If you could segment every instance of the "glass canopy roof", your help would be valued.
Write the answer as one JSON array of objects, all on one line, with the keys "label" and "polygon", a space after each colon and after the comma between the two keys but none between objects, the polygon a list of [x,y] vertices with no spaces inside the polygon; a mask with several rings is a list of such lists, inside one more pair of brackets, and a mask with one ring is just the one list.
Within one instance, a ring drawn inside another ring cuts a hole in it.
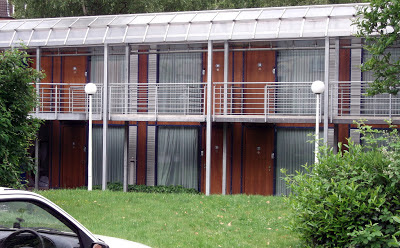
[{"label": "glass canopy roof", "polygon": [[358,7],[368,6],[364,4],[347,4],[343,5],[326,5],[277,8],[243,9],[188,12],[138,14],[109,16],[73,17],[38,19],[0,20],[0,47],[18,46],[22,43],[29,47],[48,47],[135,43],[198,42],[230,40],[255,40],[287,38],[316,38],[328,36],[350,36],[356,33],[355,26],[351,25]]}]

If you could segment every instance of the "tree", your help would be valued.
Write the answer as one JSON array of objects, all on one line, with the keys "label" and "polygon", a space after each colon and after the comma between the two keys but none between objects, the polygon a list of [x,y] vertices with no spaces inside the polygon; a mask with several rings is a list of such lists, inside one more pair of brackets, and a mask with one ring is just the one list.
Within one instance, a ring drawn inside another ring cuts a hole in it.
[{"label": "tree", "polygon": [[375,79],[370,85],[371,86],[367,93],[370,95],[374,95],[384,93],[397,94],[399,90],[398,86],[400,86],[400,60],[393,57],[389,49],[396,45],[399,45],[400,33],[400,0],[372,0],[369,7],[365,7],[359,10],[358,15],[360,16],[355,22],[359,30],[358,33],[359,36],[365,38],[365,44],[364,48],[371,54],[371,58],[364,63],[361,67],[363,71],[372,71]]},{"label": "tree", "polygon": [[29,60],[25,51],[14,49],[0,52],[0,186],[19,187],[21,184],[21,173],[31,171],[33,167],[32,159],[28,151],[35,137],[40,124],[39,120],[29,116],[29,112],[33,110],[37,103],[35,90],[31,83],[42,77],[42,73],[37,71],[29,66]]},{"label": "tree", "polygon": [[72,16],[95,15],[125,14],[140,13],[163,12],[189,11],[234,8],[251,8],[260,7],[283,6],[323,4],[338,3],[361,2],[363,0],[201,0],[165,0],[161,1],[157,0],[138,0],[134,1],[128,0],[11,0],[15,7],[15,18],[36,18],[59,17]]}]

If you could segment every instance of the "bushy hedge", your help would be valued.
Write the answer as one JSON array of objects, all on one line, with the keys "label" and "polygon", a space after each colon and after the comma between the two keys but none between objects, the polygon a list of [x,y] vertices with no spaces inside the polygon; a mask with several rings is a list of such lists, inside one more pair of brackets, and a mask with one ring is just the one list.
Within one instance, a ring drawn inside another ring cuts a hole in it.
[{"label": "bushy hedge", "polygon": [[[195,189],[191,189],[185,188],[182,186],[157,186],[135,185],[128,185],[128,192],[133,192],[154,193],[173,193],[177,194],[181,193],[192,194],[200,194],[200,192]],[[122,191],[123,189],[123,184],[119,182],[115,182],[113,183],[108,183],[107,185],[107,189],[113,191]],[[92,188],[96,189],[101,189],[101,185],[97,185]]]},{"label": "bushy hedge", "polygon": [[28,115],[37,105],[37,98],[34,86],[30,84],[34,82],[38,79],[43,78],[44,74],[28,66],[31,62],[26,51],[15,49],[9,49],[0,52],[0,186],[21,188],[24,181],[21,177],[22,173],[33,171],[33,162],[29,150],[35,138],[41,123],[41,121]]},{"label": "bushy hedge", "polygon": [[362,145],[354,144],[350,139],[348,147],[339,147],[339,153],[334,153],[331,149],[325,148],[321,149],[318,165],[305,165],[306,172],[285,177],[293,193],[287,198],[293,210],[292,222],[289,224],[291,229],[298,233],[306,245],[313,247],[399,247],[400,225],[400,141],[397,129],[385,130],[376,130],[359,122],[359,129],[362,139]]}]

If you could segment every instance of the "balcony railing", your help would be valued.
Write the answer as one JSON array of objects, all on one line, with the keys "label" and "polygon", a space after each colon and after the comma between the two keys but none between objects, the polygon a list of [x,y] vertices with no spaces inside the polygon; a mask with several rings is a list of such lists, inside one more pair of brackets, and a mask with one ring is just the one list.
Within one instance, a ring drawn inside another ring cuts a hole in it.
[{"label": "balcony railing", "polygon": [[[293,118],[299,121],[306,118],[311,119],[315,114],[315,96],[311,91],[311,82],[231,82],[223,83],[217,82],[212,85],[212,110],[213,120],[238,119],[245,121],[250,118],[257,118],[262,121],[268,118]],[[207,100],[206,96],[207,88],[205,83],[145,83],[139,84],[111,83],[108,88],[109,92],[108,108],[111,119],[120,120],[159,120],[163,117],[167,120],[194,120],[201,121],[205,120]],[[363,118],[387,119],[400,116],[400,96],[385,94],[369,97],[365,95],[368,86],[368,82],[356,82],[330,82],[329,97],[329,115],[332,120],[345,120]],[[84,90],[85,84],[51,83],[40,83],[35,85],[39,93],[39,107],[32,112],[48,119],[61,119],[61,115],[81,115],[80,119],[87,119],[88,100]],[[102,102],[103,89],[102,85],[97,85],[98,90],[93,99],[93,114],[100,120],[103,109]],[[321,98],[321,114],[324,109],[323,105],[325,101]]]},{"label": "balcony railing", "polygon": [[158,116],[159,115],[169,115],[188,116],[192,115],[205,116],[205,106],[204,102],[205,96],[205,88],[203,83],[173,83],[125,84],[110,84],[110,100],[109,104],[110,114],[126,114],[130,115],[134,114]]},{"label": "balcony railing", "polygon": [[[33,113],[44,115],[53,115],[52,119],[57,119],[58,115],[69,114],[86,114],[88,110],[88,98],[85,93],[84,88],[85,84],[77,83],[36,83],[35,87],[38,93],[38,99],[39,105],[37,109],[33,110]],[[97,85],[97,91],[93,98],[93,114],[100,114],[102,106],[101,102],[102,90],[102,85]]]},{"label": "balcony railing", "polygon": [[342,82],[331,82],[330,93],[330,111],[331,119],[345,117],[361,117],[368,118],[377,117],[381,119],[389,119],[400,116],[400,95],[395,96],[390,94],[381,94],[371,97],[366,95],[368,87],[368,82],[357,81],[347,82],[340,81]]},{"label": "balcony railing", "polygon": [[226,83],[214,83],[213,92],[214,101],[213,112],[215,117],[222,116],[264,116],[265,118],[271,116],[314,116],[316,107],[315,96],[311,90],[311,86],[312,82],[244,82],[237,83],[230,82]]}]

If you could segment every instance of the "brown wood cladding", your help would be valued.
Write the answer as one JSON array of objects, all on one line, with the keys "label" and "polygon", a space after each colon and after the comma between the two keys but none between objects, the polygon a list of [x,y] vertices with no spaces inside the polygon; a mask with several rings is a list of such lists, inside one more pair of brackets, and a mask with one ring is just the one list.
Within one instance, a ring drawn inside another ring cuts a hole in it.
[{"label": "brown wood cladding", "polygon": [[138,185],[142,185],[146,184],[146,167],[147,155],[146,157],[147,149],[146,151],[147,145],[147,123],[145,122],[139,122],[137,128],[138,139],[137,144],[137,160],[136,177],[137,175],[136,181]]},{"label": "brown wood cladding", "polygon": [[231,177],[232,179],[230,185],[231,186],[232,194],[238,194],[242,193],[241,189],[242,185],[241,183],[242,177],[242,130],[243,123],[233,123],[232,126],[232,140],[231,144],[232,154],[232,173]]},{"label": "brown wood cladding", "polygon": [[50,187],[55,188],[56,188],[60,187],[60,179],[59,175],[60,169],[60,149],[61,151],[60,142],[60,121],[55,120],[51,122],[52,127],[51,128],[51,141],[49,149],[50,149],[51,157],[50,166],[49,164],[51,174],[49,178],[50,178]]}]

